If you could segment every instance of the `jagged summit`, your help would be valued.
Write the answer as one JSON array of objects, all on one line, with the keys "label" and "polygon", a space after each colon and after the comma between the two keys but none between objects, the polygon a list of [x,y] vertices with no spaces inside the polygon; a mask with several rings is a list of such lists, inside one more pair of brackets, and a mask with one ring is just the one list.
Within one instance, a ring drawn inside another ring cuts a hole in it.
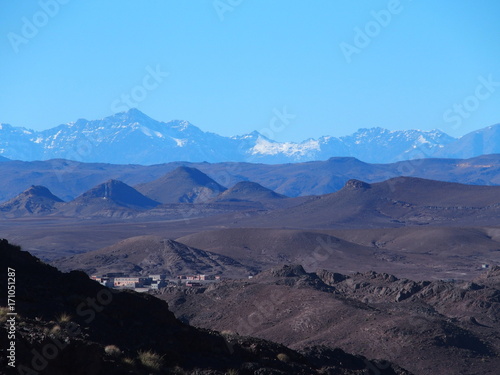
[{"label": "jagged summit", "polygon": [[269,272],[275,277],[298,277],[306,275],[306,272],[302,266],[302,265],[293,264],[272,268]]},{"label": "jagged summit", "polygon": [[371,188],[371,185],[365,182],[355,179],[351,179],[346,182],[345,187],[347,189],[367,189]]},{"label": "jagged summit", "polygon": [[110,120],[115,119],[130,123],[146,121],[146,122],[155,121],[150,117],[145,114],[136,108],[131,108],[127,111],[117,113],[114,115],[106,117],[105,119]]}]

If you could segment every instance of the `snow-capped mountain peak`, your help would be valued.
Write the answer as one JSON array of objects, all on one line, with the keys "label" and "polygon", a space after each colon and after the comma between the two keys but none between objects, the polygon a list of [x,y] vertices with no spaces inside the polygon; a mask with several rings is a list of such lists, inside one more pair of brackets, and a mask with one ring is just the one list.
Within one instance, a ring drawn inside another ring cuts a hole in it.
[{"label": "snow-capped mountain peak", "polygon": [[[226,137],[202,130],[185,120],[157,121],[135,108],[97,120],[79,119],[73,122],[42,131],[36,131],[0,123],[0,155],[10,159],[29,160],[44,160],[56,158],[93,162],[153,164],[174,161],[210,162],[239,161],[273,163],[282,163],[328,159],[332,157],[354,157],[366,162],[381,163],[437,155],[444,157],[450,147],[460,141],[437,129],[428,131],[416,130],[390,130],[380,127],[362,128],[350,135],[339,137],[326,135],[316,139],[310,139],[300,142],[279,142],[268,138],[256,131],[238,136]],[[482,151],[481,145],[488,144],[488,150],[497,150],[493,143],[500,144],[495,136],[500,133],[500,124],[463,136],[465,144],[473,142],[475,146],[460,145],[461,156],[468,157],[476,156]],[[488,134],[489,140],[480,142],[479,138],[483,133]]]}]

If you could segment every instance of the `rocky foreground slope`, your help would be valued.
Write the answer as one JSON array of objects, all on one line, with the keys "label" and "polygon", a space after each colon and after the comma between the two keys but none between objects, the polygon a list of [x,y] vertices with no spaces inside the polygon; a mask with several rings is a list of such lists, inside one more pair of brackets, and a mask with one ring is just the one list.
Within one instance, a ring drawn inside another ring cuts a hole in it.
[{"label": "rocky foreground slope", "polygon": [[185,324],[176,319],[165,302],[149,295],[126,292],[113,292],[90,279],[82,272],[63,273],[5,241],[0,239],[0,266],[3,271],[0,277],[0,288],[3,292],[0,298],[1,313],[0,318],[4,323],[9,319],[6,295],[8,281],[6,269],[15,273],[15,311],[18,315],[15,321],[15,369],[9,366],[10,346],[8,335],[10,324],[4,324],[0,328],[1,351],[0,362],[0,373],[67,375],[160,374],[364,374],[374,371],[378,374],[405,375],[411,373],[383,361],[369,361],[364,357],[350,355],[339,349],[318,346],[310,347],[299,352],[265,340],[195,328]]},{"label": "rocky foreground slope", "polygon": [[332,345],[373,358],[385,358],[417,374],[457,374],[472,375],[497,374],[500,367],[500,267],[494,267],[474,282],[414,281],[383,273],[368,272],[345,275],[323,270],[307,274],[302,267],[290,265],[277,267],[259,274],[251,279],[227,281],[197,291],[166,288],[160,297],[168,301],[169,305],[178,318],[195,326],[270,339],[299,350],[314,345]]}]

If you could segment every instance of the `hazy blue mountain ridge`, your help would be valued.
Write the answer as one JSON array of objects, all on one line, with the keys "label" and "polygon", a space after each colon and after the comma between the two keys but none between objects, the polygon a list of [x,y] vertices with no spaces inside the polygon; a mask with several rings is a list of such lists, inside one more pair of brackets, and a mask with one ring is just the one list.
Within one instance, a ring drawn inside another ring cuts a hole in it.
[{"label": "hazy blue mountain ridge", "polygon": [[467,158],[500,151],[500,124],[485,128],[456,139],[439,130],[424,131],[418,130],[392,131],[378,127],[360,129],[352,135],[339,137],[325,136],[315,139],[309,139],[299,143],[274,141],[255,131],[249,134],[227,137],[204,131],[186,121],[174,120],[167,122],[156,121],[135,108],[98,120],[80,119],[73,123],[60,125],[43,131],[37,131],[5,124],[0,124],[0,155],[9,159],[29,161],[37,160],[64,159],[91,162],[150,165],[175,161],[200,162],[205,161],[213,163],[226,161],[267,163],[272,164],[309,161],[348,156],[370,163],[387,163],[425,157],[445,157]]}]

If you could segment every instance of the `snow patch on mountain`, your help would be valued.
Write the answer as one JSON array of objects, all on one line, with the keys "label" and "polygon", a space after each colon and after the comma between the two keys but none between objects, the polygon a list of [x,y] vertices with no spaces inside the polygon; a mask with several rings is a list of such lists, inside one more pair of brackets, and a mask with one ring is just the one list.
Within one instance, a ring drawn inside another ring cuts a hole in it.
[{"label": "snow patch on mountain", "polygon": [[177,143],[175,144],[179,147],[183,147],[187,144],[188,140],[186,139],[180,139],[172,137],[171,138]]},{"label": "snow patch on mountain", "polygon": [[307,155],[314,151],[320,151],[320,145],[318,140],[311,139],[300,143],[286,142],[280,143],[272,141],[259,137],[256,142],[255,146],[250,149],[250,153],[253,155],[265,155],[265,156],[282,154],[286,156],[295,158]]}]

